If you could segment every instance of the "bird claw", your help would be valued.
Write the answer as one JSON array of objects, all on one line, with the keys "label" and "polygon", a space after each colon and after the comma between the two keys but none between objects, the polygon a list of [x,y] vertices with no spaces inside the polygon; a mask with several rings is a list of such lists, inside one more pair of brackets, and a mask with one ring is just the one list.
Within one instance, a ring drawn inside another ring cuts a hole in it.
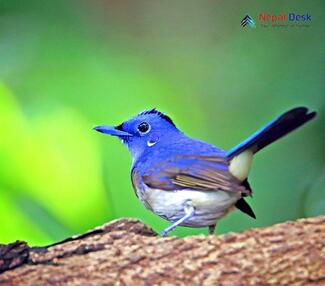
[{"label": "bird claw", "polygon": [[164,230],[160,232],[160,236],[163,237],[167,237],[168,233],[166,230]]},{"label": "bird claw", "polygon": [[173,231],[177,226],[191,218],[195,213],[195,209],[192,203],[193,202],[189,200],[187,201],[186,201],[184,205],[184,209],[185,215],[181,218],[173,223],[168,227],[161,232],[160,235],[160,236],[165,237],[167,236],[169,232]]}]

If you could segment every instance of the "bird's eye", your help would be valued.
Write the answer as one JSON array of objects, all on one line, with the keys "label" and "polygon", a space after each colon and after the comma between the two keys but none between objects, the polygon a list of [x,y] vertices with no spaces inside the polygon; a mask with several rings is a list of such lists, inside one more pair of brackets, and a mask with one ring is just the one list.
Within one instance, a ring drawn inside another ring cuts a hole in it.
[{"label": "bird's eye", "polygon": [[142,134],[143,132],[143,134],[148,132],[150,128],[150,126],[147,122],[143,122],[138,125],[138,129]]}]

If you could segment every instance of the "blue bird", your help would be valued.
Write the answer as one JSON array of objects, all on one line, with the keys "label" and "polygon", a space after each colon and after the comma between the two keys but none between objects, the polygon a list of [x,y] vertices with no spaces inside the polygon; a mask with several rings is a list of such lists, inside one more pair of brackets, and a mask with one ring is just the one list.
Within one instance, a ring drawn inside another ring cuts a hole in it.
[{"label": "blue bird", "polygon": [[298,107],[285,112],[228,152],[205,142],[188,137],[176,127],[170,117],[155,109],[144,111],[117,126],[98,126],[93,128],[99,132],[118,137],[128,147],[133,159],[131,174],[132,183],[136,194],[145,207],[161,217],[173,223],[161,232],[162,237],[166,235],[178,226],[199,227],[208,227],[210,235],[214,233],[217,221],[236,208],[255,219],[255,214],[244,198],[252,194],[252,190],[248,182],[248,177],[254,154],[273,142],[299,127],[315,117],[316,112],[310,112],[304,107]]}]

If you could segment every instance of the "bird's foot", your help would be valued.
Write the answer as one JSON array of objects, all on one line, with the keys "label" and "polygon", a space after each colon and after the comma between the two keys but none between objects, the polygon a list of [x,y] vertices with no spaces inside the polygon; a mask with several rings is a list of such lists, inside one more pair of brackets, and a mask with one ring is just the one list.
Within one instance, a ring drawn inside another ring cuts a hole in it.
[{"label": "bird's foot", "polygon": [[195,213],[195,209],[191,200],[187,200],[184,205],[184,209],[185,215],[181,218],[162,231],[160,234],[160,236],[165,237],[179,225],[186,221],[192,217],[193,217]]}]

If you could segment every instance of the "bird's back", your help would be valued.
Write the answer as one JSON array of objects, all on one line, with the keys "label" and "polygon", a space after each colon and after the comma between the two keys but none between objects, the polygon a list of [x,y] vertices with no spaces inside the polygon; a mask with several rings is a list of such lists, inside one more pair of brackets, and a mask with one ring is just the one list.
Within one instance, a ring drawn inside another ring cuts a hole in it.
[{"label": "bird's back", "polygon": [[134,161],[132,168],[137,168],[141,166],[141,170],[145,171],[146,169],[150,168],[158,162],[167,162],[176,156],[181,155],[192,155],[213,156],[226,158],[227,152],[224,150],[213,145],[200,140],[191,138],[181,133],[175,138],[171,138],[168,141],[162,142],[145,151],[142,156],[140,156],[138,160]]}]

